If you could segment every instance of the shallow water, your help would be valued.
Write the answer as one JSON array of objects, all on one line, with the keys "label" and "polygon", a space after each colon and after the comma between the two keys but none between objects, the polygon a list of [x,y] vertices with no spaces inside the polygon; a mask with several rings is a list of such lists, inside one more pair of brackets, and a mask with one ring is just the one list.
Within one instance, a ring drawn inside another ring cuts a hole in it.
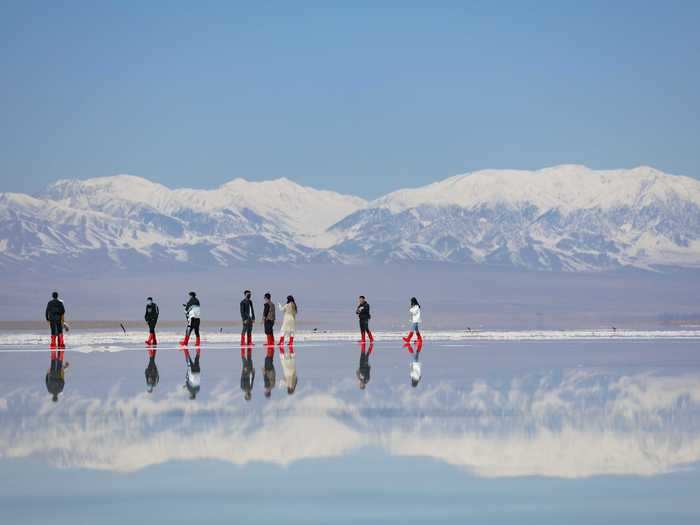
[{"label": "shallow water", "polygon": [[132,338],[120,339],[119,334],[95,333],[70,338],[65,355],[65,387],[54,404],[44,382],[51,354],[36,334],[4,335],[0,342],[0,502],[9,523],[123,522],[130,518],[159,523],[304,522],[419,522],[573,523],[697,523],[700,515],[697,493],[700,478],[700,342],[695,336],[583,337],[457,338],[427,337],[419,355],[421,381],[412,388],[410,372],[416,357],[387,333],[371,348],[369,380],[361,390],[358,375],[362,346],[333,335],[307,334],[294,345],[298,388],[288,395],[278,349],[274,357],[277,384],[268,400],[263,393],[264,346],[255,346],[251,355],[256,374],[250,401],[245,401],[241,385],[240,348],[211,336],[200,350],[201,388],[193,400],[185,387],[186,358],[167,334],[155,357],[160,379],[152,393],[146,392],[147,351]]}]

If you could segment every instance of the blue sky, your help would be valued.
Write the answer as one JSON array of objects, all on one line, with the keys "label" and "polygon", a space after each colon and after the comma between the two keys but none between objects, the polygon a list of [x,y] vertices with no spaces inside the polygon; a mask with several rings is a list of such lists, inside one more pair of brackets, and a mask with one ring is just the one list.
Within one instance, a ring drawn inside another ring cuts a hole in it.
[{"label": "blue sky", "polygon": [[474,2],[433,7],[303,7],[294,3],[247,5],[230,2],[48,2],[8,1],[0,5],[0,110],[1,118],[0,191],[36,192],[55,179],[131,173],[173,186],[214,187],[237,176],[255,180],[285,176],[304,184],[372,197],[398,188],[428,183],[458,173],[486,167],[537,168],[560,163],[582,163],[598,169],[648,164],[672,173],[700,176],[700,63],[700,2]]}]

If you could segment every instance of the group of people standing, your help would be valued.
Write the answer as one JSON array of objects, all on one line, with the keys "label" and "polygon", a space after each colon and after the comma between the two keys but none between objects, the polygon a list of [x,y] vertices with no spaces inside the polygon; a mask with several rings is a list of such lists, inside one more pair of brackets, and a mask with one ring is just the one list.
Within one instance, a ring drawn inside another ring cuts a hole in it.
[{"label": "group of people standing", "polygon": [[[45,316],[51,331],[51,348],[65,348],[63,331],[66,326],[64,320],[66,309],[57,292],[52,292],[52,298],[46,306]],[[184,337],[180,342],[180,346],[187,347],[193,334],[195,338],[195,346],[201,346],[200,326],[201,322],[201,304],[196,292],[191,291],[187,302],[183,304],[187,323]],[[283,316],[278,344],[282,347],[287,339],[289,347],[293,346],[296,327],[296,318],[299,310],[293,295],[287,295],[286,303],[277,305]],[[242,324],[240,343],[242,347],[254,345],[252,338],[253,326],[256,320],[251,290],[245,290],[243,298],[240,303],[240,313]],[[371,315],[370,304],[362,294],[358,299],[358,304],[355,311],[359,321],[360,343],[374,342],[374,337],[369,326]],[[276,319],[276,308],[269,292],[264,294],[263,313],[262,320],[267,346],[275,346],[274,330]],[[144,319],[147,324],[149,332],[145,344],[149,346],[157,346],[156,328],[159,316],[159,308],[152,297],[147,297]],[[411,328],[404,341],[409,344],[415,335],[417,341],[423,342],[420,330],[421,318],[421,309],[417,298],[411,297],[409,311],[411,322]]]},{"label": "group of people standing", "polygon": [[[279,341],[280,360],[288,394],[294,394],[298,382],[295,355],[293,347],[298,307],[292,294],[287,296],[286,303],[275,305],[269,292],[264,294],[262,322],[266,336],[266,353],[263,373],[265,396],[270,397],[276,381],[274,359],[276,311],[278,307],[283,317]],[[64,361],[64,329],[69,329],[64,320],[67,308],[54,291],[46,307],[45,316],[51,331],[51,365],[46,375],[46,386],[55,402],[65,386],[64,371],[68,366]],[[200,390],[201,302],[193,290],[184,306],[187,324],[184,338],[180,342],[186,365],[185,384],[191,399],[195,399]],[[242,364],[241,373],[241,385],[246,401],[251,399],[255,373],[252,361],[252,332],[256,317],[251,290],[245,290],[240,305],[242,326],[240,339]],[[360,296],[355,311],[359,321],[361,350],[360,361],[356,375],[361,389],[365,388],[370,379],[370,366],[369,359],[373,352],[374,336],[369,326],[371,318],[371,307],[365,296]],[[156,329],[159,317],[159,308],[152,297],[147,297],[144,317],[148,330],[147,346],[148,362],[145,372],[147,390],[151,393],[160,380],[156,360]],[[419,356],[423,342],[420,330],[421,309],[417,299],[412,296],[409,310],[411,329],[403,340],[410,353],[414,355],[411,364],[411,381],[414,388],[420,379],[420,369]],[[194,335],[196,350],[193,358],[188,349],[189,340]],[[415,334],[417,350],[414,354],[412,343]],[[283,347],[288,340],[288,351]]]}]

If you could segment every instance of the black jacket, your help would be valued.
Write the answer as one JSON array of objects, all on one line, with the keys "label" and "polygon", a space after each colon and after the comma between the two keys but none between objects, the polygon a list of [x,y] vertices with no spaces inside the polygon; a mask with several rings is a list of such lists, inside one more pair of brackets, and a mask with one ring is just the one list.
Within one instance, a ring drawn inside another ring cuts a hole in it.
[{"label": "black jacket", "polygon": [[53,299],[48,302],[46,309],[45,315],[47,321],[60,321],[62,317],[65,313],[65,309],[64,305],[62,301],[58,299]]},{"label": "black jacket", "polygon": [[240,312],[242,321],[255,321],[255,316],[253,304],[250,299],[244,298],[240,304]]},{"label": "black jacket", "polygon": [[371,318],[370,311],[370,306],[368,302],[366,302],[363,304],[358,306],[356,310],[356,314],[357,314],[360,320],[368,320]]},{"label": "black jacket", "polygon": [[190,297],[190,298],[186,304],[184,305],[185,307],[186,312],[189,313],[191,307],[195,305],[200,307],[200,303],[198,298],[196,297]]},{"label": "black jacket", "polygon": [[156,303],[151,304],[146,306],[146,310],[144,318],[147,323],[156,323],[158,319],[159,315],[159,309]]}]

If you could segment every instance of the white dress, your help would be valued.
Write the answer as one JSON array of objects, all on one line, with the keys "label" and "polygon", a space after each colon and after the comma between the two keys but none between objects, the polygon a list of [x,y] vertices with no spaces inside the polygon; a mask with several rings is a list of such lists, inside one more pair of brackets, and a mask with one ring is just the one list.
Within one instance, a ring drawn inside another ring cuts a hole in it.
[{"label": "white dress", "polygon": [[281,328],[281,332],[284,336],[289,337],[294,336],[295,330],[295,323],[296,315],[295,308],[293,303],[288,303],[284,305],[278,304],[279,308],[283,313],[283,322]]}]

